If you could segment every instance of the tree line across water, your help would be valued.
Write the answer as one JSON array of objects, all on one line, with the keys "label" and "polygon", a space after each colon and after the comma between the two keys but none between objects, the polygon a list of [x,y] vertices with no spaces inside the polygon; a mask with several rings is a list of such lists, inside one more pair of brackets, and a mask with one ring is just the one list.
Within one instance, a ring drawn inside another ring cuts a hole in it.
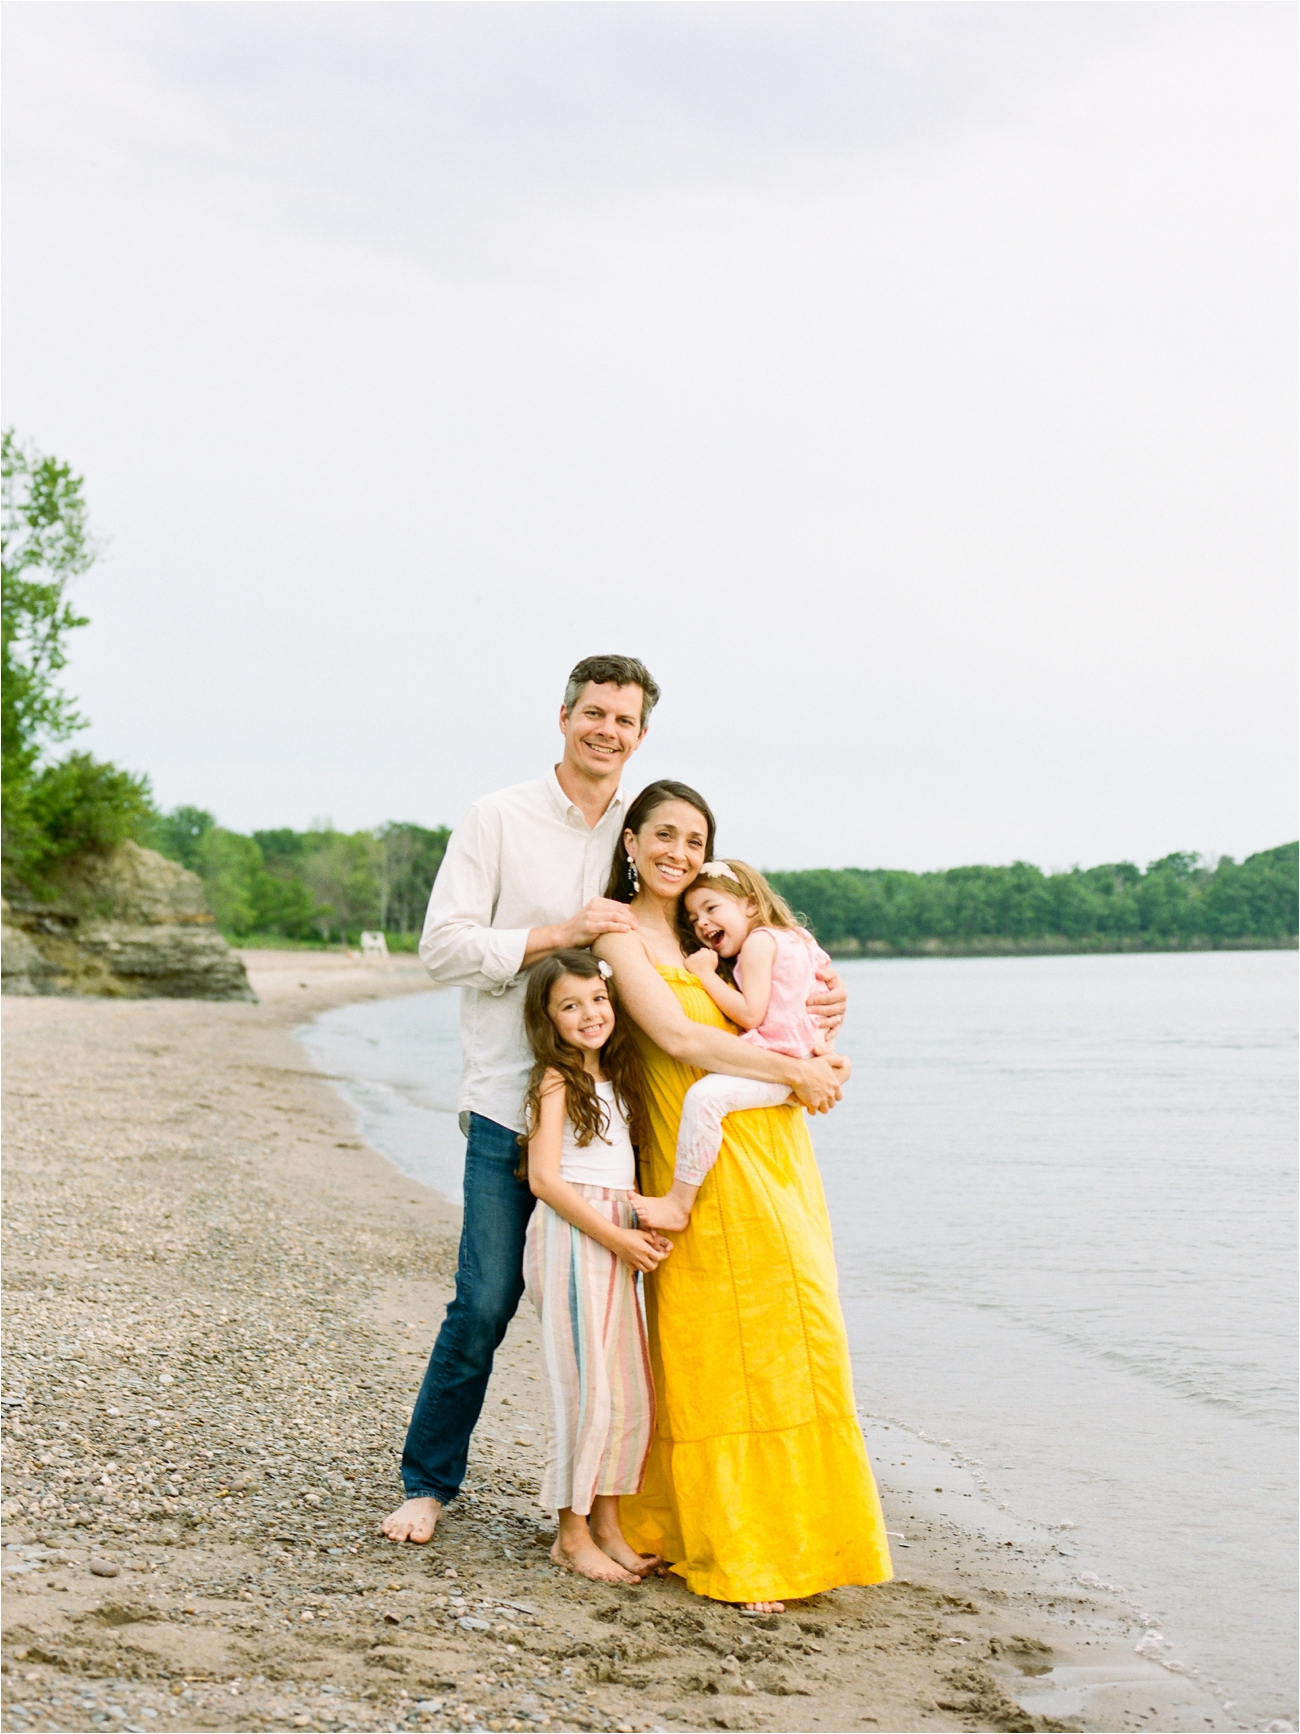
[{"label": "tree line across water", "polygon": [[[323,942],[353,939],[365,928],[386,930],[397,944],[413,945],[450,832],[401,822],[351,834],[320,827],[237,833],[218,825],[211,813],[190,806],[159,813],[146,778],[76,751],[59,758],[51,751],[85,724],[59,683],[69,632],[87,623],[69,601],[69,585],[92,567],[99,551],[88,527],[81,480],[65,463],[3,434],[3,729],[3,863],[6,888],[53,896],[78,859],[133,839],[177,860],[200,875],[219,927],[232,938]],[[854,868],[772,873],[773,882],[807,921],[825,947],[842,955],[933,950],[1269,945],[1292,941],[1297,931],[1297,844],[1291,843],[1235,862],[1226,857],[1212,865],[1189,853],[1168,855],[1143,871],[1127,862],[1046,875],[1031,864],[965,867],[929,873]]]},{"label": "tree line across water", "polygon": [[1172,853],[1142,870],[1129,861],[1047,874],[1031,864],[962,867],[926,873],[854,868],[770,874],[771,881],[805,918],[824,947],[840,954],[1034,949],[1112,949],[1285,944],[1297,934],[1298,845],[1294,842],[1251,855],[1239,863],[1225,855],[1213,866],[1192,853]]},{"label": "tree line across water", "polygon": [[[804,917],[822,944],[839,955],[1034,949],[1112,949],[1285,944],[1297,934],[1298,847],[1294,842],[1236,861],[1224,856],[1212,867],[1193,854],[1172,854],[1142,869],[1128,862],[1047,874],[1031,864],[962,867],[930,873],[851,868],[770,873],[773,884]],[[222,829],[203,811],[183,807],[155,819],[145,840],[200,874],[218,922],[231,937],[282,937],[297,940],[354,939],[363,928],[383,929],[399,942],[413,945],[450,832],[401,823],[349,834],[328,829],[259,831],[247,836]]]}]

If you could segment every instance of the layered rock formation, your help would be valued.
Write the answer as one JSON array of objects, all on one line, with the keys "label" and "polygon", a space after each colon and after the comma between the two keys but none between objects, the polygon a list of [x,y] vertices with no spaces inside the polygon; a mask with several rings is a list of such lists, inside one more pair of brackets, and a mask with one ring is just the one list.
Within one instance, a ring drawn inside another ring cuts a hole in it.
[{"label": "layered rock formation", "polygon": [[159,854],[128,841],[108,853],[86,857],[67,868],[52,895],[40,896],[12,886],[3,907],[3,991],[7,994],[83,994],[116,997],[167,997],[218,1000],[255,1000],[243,964],[217,931],[198,876]]}]

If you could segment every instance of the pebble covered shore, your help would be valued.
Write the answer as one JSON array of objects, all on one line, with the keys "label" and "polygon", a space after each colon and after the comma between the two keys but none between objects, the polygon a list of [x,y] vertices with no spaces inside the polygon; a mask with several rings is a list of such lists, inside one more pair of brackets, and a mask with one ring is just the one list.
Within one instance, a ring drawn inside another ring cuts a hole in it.
[{"label": "pebble covered shore", "polygon": [[26,999],[6,1005],[7,1129],[3,1697],[6,1729],[1027,1729],[1063,1725],[1027,1716],[1007,1688],[1050,1653],[1040,1638],[1019,1634],[1000,1603],[915,1582],[833,1592],[759,1622],[691,1596],[675,1578],[625,1590],[586,1584],[550,1564],[551,1522],[535,1503],[542,1448],[535,1349],[522,1314],[500,1355],[465,1489],[428,1548],[394,1547],[376,1528],[396,1500],[402,1433],[454,1270],[456,1213],[359,1143],[345,1107],[290,1037],[293,1025],[329,1004],[424,987],[413,962],[367,971],[342,959],[280,955],[249,959],[260,1005]]}]

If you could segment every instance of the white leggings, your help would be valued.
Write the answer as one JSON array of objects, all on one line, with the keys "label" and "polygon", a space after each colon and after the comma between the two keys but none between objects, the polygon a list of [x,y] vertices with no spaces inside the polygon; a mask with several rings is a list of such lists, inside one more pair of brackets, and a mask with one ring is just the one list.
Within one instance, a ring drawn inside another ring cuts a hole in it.
[{"label": "white leggings", "polygon": [[675,1180],[692,1185],[700,1185],[716,1161],[722,1141],[721,1123],[724,1117],[734,1112],[780,1105],[790,1097],[790,1090],[785,1086],[721,1074],[707,1074],[690,1087],[685,1095],[676,1152]]}]

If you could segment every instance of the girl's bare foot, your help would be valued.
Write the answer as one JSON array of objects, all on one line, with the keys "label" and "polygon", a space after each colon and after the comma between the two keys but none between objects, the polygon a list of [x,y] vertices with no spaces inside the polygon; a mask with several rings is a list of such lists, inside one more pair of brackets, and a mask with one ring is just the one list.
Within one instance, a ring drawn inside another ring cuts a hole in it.
[{"label": "girl's bare foot", "polygon": [[608,1557],[640,1578],[644,1578],[664,1563],[662,1555],[642,1555],[636,1552],[626,1540],[617,1526],[607,1528],[600,1525],[593,1518],[590,1528],[592,1538],[596,1544]]},{"label": "girl's bare foot", "polygon": [[773,1601],[755,1601],[744,1604],[742,1608],[742,1613],[755,1615],[766,1614],[778,1614],[786,1612],[784,1603]]},{"label": "girl's bare foot", "polygon": [[442,1507],[441,1502],[431,1497],[415,1497],[407,1500],[383,1521],[381,1527],[383,1535],[396,1542],[408,1542],[421,1545],[431,1541]]},{"label": "girl's bare foot", "polygon": [[640,1576],[618,1564],[605,1553],[589,1535],[557,1539],[550,1551],[551,1560],[567,1569],[592,1580],[632,1585],[641,1583]]},{"label": "girl's bare foot", "polygon": [[681,1231],[689,1225],[690,1210],[670,1193],[661,1197],[646,1197],[633,1192],[630,1198],[640,1227],[666,1231]]}]

